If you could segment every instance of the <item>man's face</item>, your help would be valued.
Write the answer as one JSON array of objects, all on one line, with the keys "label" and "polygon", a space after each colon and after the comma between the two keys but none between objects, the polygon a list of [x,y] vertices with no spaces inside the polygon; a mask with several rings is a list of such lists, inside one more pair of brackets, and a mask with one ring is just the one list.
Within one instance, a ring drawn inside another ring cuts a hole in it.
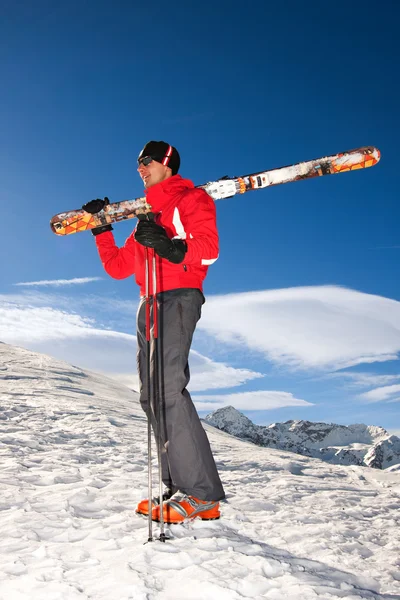
[{"label": "man's face", "polygon": [[146,189],[147,189],[168,178],[171,177],[172,173],[171,169],[154,160],[153,160],[147,165],[139,164],[138,169],[137,169]]}]

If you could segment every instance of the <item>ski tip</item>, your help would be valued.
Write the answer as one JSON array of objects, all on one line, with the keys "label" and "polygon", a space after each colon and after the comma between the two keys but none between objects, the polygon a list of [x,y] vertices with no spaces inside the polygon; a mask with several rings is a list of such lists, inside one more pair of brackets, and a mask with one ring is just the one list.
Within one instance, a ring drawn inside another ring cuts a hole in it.
[{"label": "ski tip", "polygon": [[[350,151],[346,152],[339,156],[345,157],[350,157],[351,167],[347,170],[354,170],[367,168],[371,167],[375,165],[380,161],[381,157],[381,152],[377,147],[373,146],[363,146]],[[343,171],[348,169],[339,169],[339,172]]]},{"label": "ski tip", "polygon": [[381,157],[381,153],[379,149],[377,147],[373,146],[372,148],[372,152],[378,163]]},{"label": "ski tip", "polygon": [[53,233],[54,233],[57,235],[65,235],[65,232],[61,222],[58,220],[54,220],[54,216],[53,219],[50,220],[50,227]]},{"label": "ski tip", "polygon": [[369,156],[368,157],[372,160],[371,161],[370,165],[368,160],[367,158],[365,167],[372,166],[373,166],[379,162],[381,158],[381,153],[379,149],[377,147],[373,146],[368,146],[364,148],[364,154]]},{"label": "ski tip", "polygon": [[[58,236],[64,236],[71,232],[67,231],[67,228],[65,223],[61,220],[54,217],[53,218],[50,222],[50,227],[53,233],[57,235]],[[74,232],[76,231],[71,231]]]},{"label": "ski tip", "polygon": [[97,226],[93,215],[84,211],[79,209],[79,210],[70,211],[67,213],[61,213],[53,217],[50,221],[50,227],[53,232],[54,233],[59,236],[64,236],[83,231],[87,231]]}]

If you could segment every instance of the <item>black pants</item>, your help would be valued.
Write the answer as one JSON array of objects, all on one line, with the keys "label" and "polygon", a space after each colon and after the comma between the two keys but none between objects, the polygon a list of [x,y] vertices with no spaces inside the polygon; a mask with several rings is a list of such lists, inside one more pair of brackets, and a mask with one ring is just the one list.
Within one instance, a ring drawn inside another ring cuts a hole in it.
[{"label": "black pants", "polygon": [[[157,442],[161,439],[162,477],[164,484],[174,491],[178,490],[202,500],[222,500],[225,496],[217,470],[208,439],[186,387],[190,378],[188,358],[193,335],[197,322],[200,318],[204,297],[200,290],[188,288],[167,291],[157,294],[158,312],[159,317],[158,360],[161,373],[161,384],[156,402],[161,401],[161,422],[158,422],[157,407],[152,407],[152,426]],[[145,326],[146,304],[142,298],[137,315],[138,369],[140,384],[140,400],[143,410],[147,413],[148,408],[147,369],[147,346]],[[151,348],[150,376],[153,382],[155,377],[154,368],[154,347]]]}]

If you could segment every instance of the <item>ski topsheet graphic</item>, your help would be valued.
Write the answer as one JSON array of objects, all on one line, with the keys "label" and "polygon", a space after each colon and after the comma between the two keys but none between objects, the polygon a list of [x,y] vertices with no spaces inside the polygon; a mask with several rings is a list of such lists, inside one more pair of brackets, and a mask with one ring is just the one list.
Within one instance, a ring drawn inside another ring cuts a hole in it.
[{"label": "ski topsheet graphic", "polygon": [[[196,187],[203,189],[215,200],[230,198],[235,195],[280,184],[327,175],[341,173],[374,166],[380,159],[380,151],[372,146],[355,149],[338,154],[252,174],[233,178],[226,177]],[[144,196],[133,200],[126,200],[109,204],[101,211],[93,215],[86,212],[81,209],[73,210],[57,214],[50,221],[51,230],[58,235],[67,235],[78,232],[92,229],[99,226],[133,218],[140,214],[152,211]]]}]

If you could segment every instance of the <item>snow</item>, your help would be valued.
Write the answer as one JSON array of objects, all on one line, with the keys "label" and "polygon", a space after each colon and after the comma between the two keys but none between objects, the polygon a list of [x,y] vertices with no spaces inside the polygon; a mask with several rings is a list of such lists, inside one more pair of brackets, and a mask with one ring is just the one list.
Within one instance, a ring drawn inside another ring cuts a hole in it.
[{"label": "snow", "polygon": [[400,542],[399,538],[400,474],[396,469],[384,471],[364,467],[332,465],[319,460],[279,450],[259,447],[205,425],[227,493],[227,501],[222,504],[222,520],[209,522],[196,521],[167,528],[170,541],[147,543],[147,520],[134,515],[135,504],[147,494],[146,421],[134,392],[110,379],[33,352],[0,344],[0,450],[2,467],[0,473],[0,600],[238,600],[243,598],[281,600],[285,598],[308,600],[322,598],[400,600]]}]

